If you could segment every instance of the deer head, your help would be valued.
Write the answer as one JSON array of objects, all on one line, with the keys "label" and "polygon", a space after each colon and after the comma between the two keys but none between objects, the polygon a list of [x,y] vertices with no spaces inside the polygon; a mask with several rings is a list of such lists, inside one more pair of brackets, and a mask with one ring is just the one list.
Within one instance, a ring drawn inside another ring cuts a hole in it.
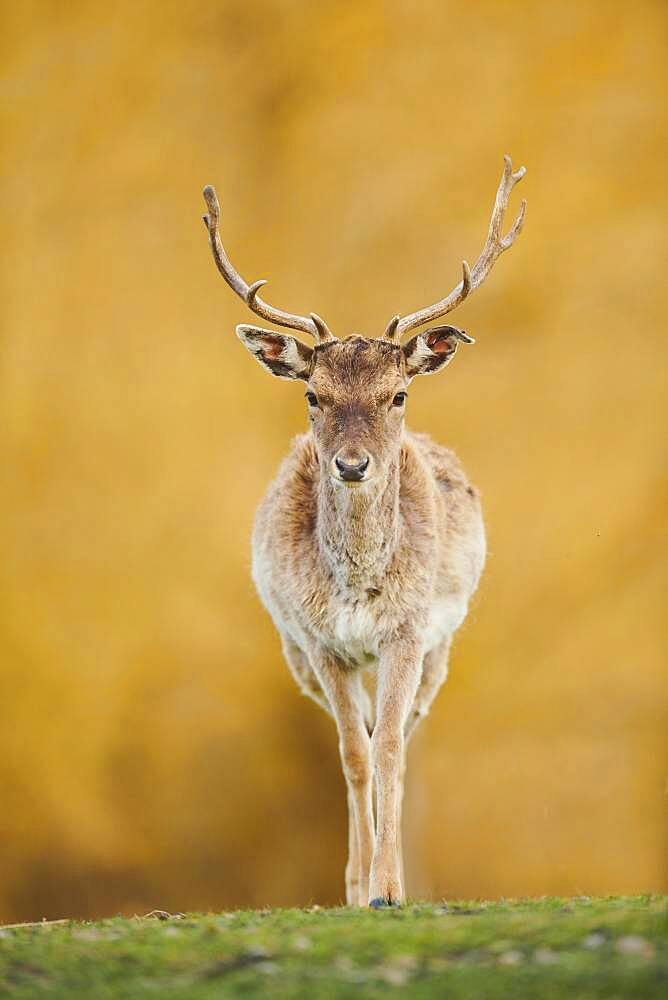
[{"label": "deer head", "polygon": [[288,335],[245,324],[237,326],[237,334],[247,348],[269,372],[283,379],[303,380],[316,446],[322,467],[336,484],[355,486],[381,477],[398,454],[408,385],[416,375],[433,374],[446,366],[453,358],[459,343],[473,344],[473,338],[454,326],[435,326],[417,334],[402,345],[403,335],[452,311],[483,283],[501,253],[512,245],[521,230],[527,204],[523,200],[517,217],[506,237],[502,235],[503,220],[512,188],[525,174],[524,166],[514,173],[510,157],[506,155],[485,244],[473,267],[462,261],[462,280],[446,297],[409,315],[393,317],[380,338],[351,337],[337,340],[317,313],[306,316],[289,313],[267,304],[258,294],[264,279],[247,284],[228,259],[219,234],[220,206],[213,187],[203,189],[208,211],[204,216],[214,260],[223,278],[256,314],[276,325],[307,333],[316,340],[313,348]]}]

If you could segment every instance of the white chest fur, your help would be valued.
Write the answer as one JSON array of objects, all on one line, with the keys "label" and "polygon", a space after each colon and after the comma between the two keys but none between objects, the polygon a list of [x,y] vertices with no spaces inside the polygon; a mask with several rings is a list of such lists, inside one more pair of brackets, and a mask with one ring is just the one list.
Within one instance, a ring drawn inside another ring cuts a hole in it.
[{"label": "white chest fur", "polygon": [[332,611],[332,643],[336,652],[349,662],[362,666],[371,664],[378,657],[379,637],[382,626],[378,612],[371,601],[359,601],[348,603],[340,603]]},{"label": "white chest fur", "polygon": [[[361,666],[371,665],[378,657],[384,630],[390,623],[386,621],[381,609],[374,600],[339,603],[332,609],[330,643],[334,651],[349,663]],[[458,597],[446,597],[433,602],[428,621],[423,636],[425,654],[435,647],[445,638],[454,633],[464,620],[467,610],[467,602]]]}]

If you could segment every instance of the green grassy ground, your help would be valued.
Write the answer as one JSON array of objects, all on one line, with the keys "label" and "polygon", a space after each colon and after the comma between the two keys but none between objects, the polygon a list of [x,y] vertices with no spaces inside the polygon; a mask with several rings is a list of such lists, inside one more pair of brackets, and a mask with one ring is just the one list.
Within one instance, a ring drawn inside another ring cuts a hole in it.
[{"label": "green grassy ground", "polygon": [[583,1000],[594,998],[665,998],[668,994],[668,925],[666,897],[582,898],[407,905],[401,909],[373,912],[342,909],[271,910],[171,917],[116,918],[94,923],[63,922],[0,928],[0,996],[21,999],[38,997],[141,1000],[157,996],[195,1000],[233,996],[262,996],[300,998],[375,997],[394,991],[402,997],[490,1000],[500,997]]}]

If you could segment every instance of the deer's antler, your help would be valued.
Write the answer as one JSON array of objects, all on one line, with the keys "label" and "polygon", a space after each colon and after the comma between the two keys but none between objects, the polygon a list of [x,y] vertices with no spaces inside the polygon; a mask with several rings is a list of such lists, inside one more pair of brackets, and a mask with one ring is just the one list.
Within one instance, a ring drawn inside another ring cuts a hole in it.
[{"label": "deer's antler", "polygon": [[518,215],[507,235],[502,237],[502,226],[510,194],[516,183],[521,180],[526,171],[524,165],[513,173],[511,158],[506,154],[503,174],[498,188],[487,237],[484,247],[472,269],[466,261],[462,262],[463,275],[461,281],[446,297],[431,305],[403,317],[393,317],[383,335],[384,339],[399,342],[403,334],[417,327],[446,315],[458,306],[469,294],[483,283],[500,254],[511,246],[521,231],[525,215],[526,201],[522,201]]},{"label": "deer's antler", "polygon": [[226,253],[219,233],[220,205],[214,188],[208,184],[202,192],[209,212],[202,217],[207,228],[213,257],[219,271],[227,283],[248,306],[254,312],[266,320],[280,326],[302,331],[311,335],[318,343],[335,339],[323,320],[313,312],[308,317],[290,313],[271,306],[259,297],[258,291],[267,282],[263,279],[257,280],[249,285],[241,276],[232,264]]}]

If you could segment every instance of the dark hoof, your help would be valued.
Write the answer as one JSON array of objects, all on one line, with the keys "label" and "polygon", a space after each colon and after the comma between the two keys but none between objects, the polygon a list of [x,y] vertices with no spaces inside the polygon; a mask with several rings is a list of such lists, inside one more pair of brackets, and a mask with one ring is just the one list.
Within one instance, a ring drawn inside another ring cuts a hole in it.
[{"label": "dark hoof", "polygon": [[389,901],[382,897],[377,897],[369,902],[369,907],[375,909],[375,910],[383,908],[392,907],[398,907],[401,905],[397,902],[393,902]]}]

